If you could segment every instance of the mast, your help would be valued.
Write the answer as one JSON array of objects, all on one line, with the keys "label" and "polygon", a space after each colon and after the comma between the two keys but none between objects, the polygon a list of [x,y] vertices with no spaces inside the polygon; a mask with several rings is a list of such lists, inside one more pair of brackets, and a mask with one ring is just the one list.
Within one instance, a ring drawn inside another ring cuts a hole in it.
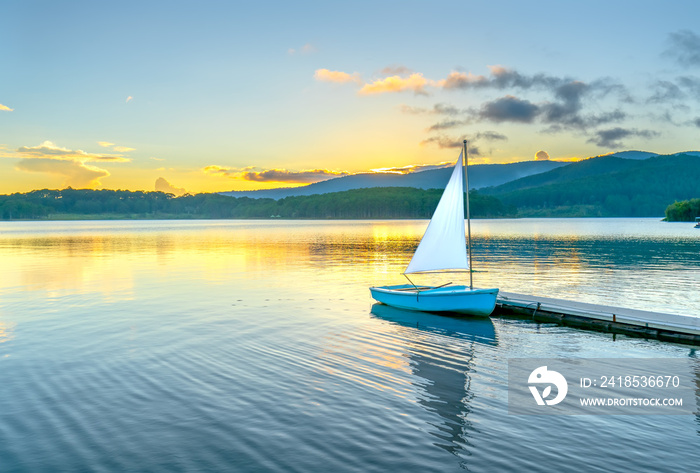
[{"label": "mast", "polygon": [[464,160],[463,164],[464,168],[464,174],[466,197],[467,232],[468,254],[468,258],[470,282],[470,290],[473,290],[473,280],[472,257],[471,235],[470,222],[469,188],[467,169],[468,167],[467,140],[465,139],[463,143],[463,152]]}]

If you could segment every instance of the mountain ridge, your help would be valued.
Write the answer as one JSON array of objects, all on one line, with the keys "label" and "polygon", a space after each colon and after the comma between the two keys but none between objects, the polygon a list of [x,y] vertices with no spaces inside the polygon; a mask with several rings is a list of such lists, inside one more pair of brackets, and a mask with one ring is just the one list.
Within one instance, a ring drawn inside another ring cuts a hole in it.
[{"label": "mountain ridge", "polygon": [[[405,174],[377,173],[364,173],[330,179],[305,186],[249,191],[237,191],[219,192],[219,194],[236,197],[267,198],[279,199],[292,196],[322,194],[363,188],[386,187],[412,187],[422,189],[443,188],[447,182],[452,171],[452,167]],[[526,161],[517,163],[501,164],[481,164],[469,166],[469,177],[470,189],[478,189],[502,184],[523,177],[548,171],[568,164],[564,162],[552,161]]]},{"label": "mountain ridge", "polygon": [[[286,187],[248,191],[225,191],[218,194],[236,197],[261,198],[271,198],[277,200],[288,197],[331,193],[363,188],[388,187],[412,187],[422,189],[443,188],[448,180],[452,167],[405,174],[377,173],[363,173],[335,178],[298,187]],[[513,186],[513,190],[524,182],[531,182],[531,186],[546,185],[546,179],[557,180],[566,174],[571,162],[543,160],[501,164],[478,164],[469,166],[469,179],[470,189],[480,189],[493,188],[525,179],[532,179]],[[661,156],[687,155],[700,157],[700,151],[688,151],[665,155],[646,151],[628,150],[587,158],[575,163],[589,162],[589,175],[593,176],[604,172],[607,164],[613,169],[620,170],[629,167],[634,163]],[[560,175],[547,174],[560,169]],[[545,174],[545,180],[536,177]]]}]

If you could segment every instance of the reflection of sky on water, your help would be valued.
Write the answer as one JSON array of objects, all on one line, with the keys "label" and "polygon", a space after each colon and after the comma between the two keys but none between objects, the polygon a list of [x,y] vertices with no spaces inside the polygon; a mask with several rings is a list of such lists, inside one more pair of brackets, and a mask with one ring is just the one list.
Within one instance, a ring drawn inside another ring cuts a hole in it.
[{"label": "reflection of sky on water", "polygon": [[454,318],[419,312],[406,311],[375,303],[372,307],[372,314],[379,319],[391,322],[401,327],[401,335],[406,341],[407,356],[413,373],[416,386],[419,390],[418,401],[427,411],[438,416],[439,420],[431,424],[435,429],[430,433],[437,438],[434,444],[453,454],[467,453],[470,447],[469,440],[475,428],[469,417],[474,394],[470,387],[475,354],[479,344],[497,346],[496,333],[492,321],[488,318]]},{"label": "reflection of sky on water", "polygon": [[[114,470],[194,470],[206,464],[213,471],[264,465],[275,471],[363,471],[530,471],[544,458],[554,470],[602,457],[610,470],[675,467],[688,472],[696,462],[700,426],[697,417],[650,419],[620,417],[541,420],[507,416],[507,359],[514,357],[606,357],[687,356],[688,347],[509,319],[457,319],[373,308],[368,286],[402,281],[403,270],[427,225],[427,221],[337,222],[200,221],[130,222],[0,222],[0,380],[0,460],[7,469],[27,461],[37,471],[61,464],[66,471],[92,471],[114,460]],[[648,305],[643,299],[697,308],[699,300],[684,295],[696,281],[686,271],[697,269],[696,246],[682,228],[647,220],[642,227],[628,220],[603,223],[602,238],[591,237],[587,222],[553,221],[549,227],[538,221],[473,221],[478,270],[475,281],[525,293],[536,289],[608,300],[643,280],[650,289],[639,301],[629,296],[623,302]],[[644,255],[657,250],[665,262],[653,266]],[[628,225],[639,230],[637,236],[613,236]]]},{"label": "reflection of sky on water", "polygon": [[[223,281],[233,272],[246,272],[254,279],[258,273],[267,271],[304,272],[315,266],[330,277],[366,282],[370,285],[403,282],[402,273],[428,222],[420,220],[394,221],[173,221],[85,222],[3,222],[0,228],[0,252],[5,270],[0,275],[0,287],[16,286],[55,291],[99,291],[127,297],[133,285],[133,261],[154,272],[156,277],[167,279],[175,260],[179,270],[205,280]],[[690,225],[660,222],[655,219],[535,219],[531,220],[477,220],[473,221],[475,285],[479,287],[498,287],[502,290],[650,310],[699,315],[700,297],[700,233]],[[419,283],[444,283],[444,277],[417,276]],[[460,283],[464,275],[448,275],[449,282]]]}]

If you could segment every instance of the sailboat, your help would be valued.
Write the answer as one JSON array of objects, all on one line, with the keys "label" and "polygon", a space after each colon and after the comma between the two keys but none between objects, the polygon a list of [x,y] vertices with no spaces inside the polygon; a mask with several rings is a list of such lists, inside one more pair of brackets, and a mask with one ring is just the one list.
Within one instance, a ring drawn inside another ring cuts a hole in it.
[{"label": "sailboat", "polygon": [[[477,289],[473,287],[473,276],[471,266],[471,238],[468,191],[466,200],[467,220],[467,233],[465,238],[464,211],[464,188],[469,189],[467,170],[468,165],[467,144],[466,139],[459,157],[446,187],[428,226],[412,258],[403,274],[411,284],[370,287],[372,298],[381,303],[403,309],[431,312],[453,312],[470,315],[489,316],[494,310],[499,288]],[[415,285],[407,275],[416,273],[455,272],[469,271],[470,286],[445,284],[438,286]]]}]

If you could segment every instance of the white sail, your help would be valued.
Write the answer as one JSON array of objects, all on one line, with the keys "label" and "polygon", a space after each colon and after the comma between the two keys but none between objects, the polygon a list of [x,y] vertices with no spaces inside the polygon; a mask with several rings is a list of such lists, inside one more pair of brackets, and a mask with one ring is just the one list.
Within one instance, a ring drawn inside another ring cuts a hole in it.
[{"label": "white sail", "polygon": [[449,181],[421,241],[404,273],[408,274],[412,273],[442,270],[469,270],[469,265],[466,247],[463,192],[464,182],[462,159],[462,152],[459,157]]}]

